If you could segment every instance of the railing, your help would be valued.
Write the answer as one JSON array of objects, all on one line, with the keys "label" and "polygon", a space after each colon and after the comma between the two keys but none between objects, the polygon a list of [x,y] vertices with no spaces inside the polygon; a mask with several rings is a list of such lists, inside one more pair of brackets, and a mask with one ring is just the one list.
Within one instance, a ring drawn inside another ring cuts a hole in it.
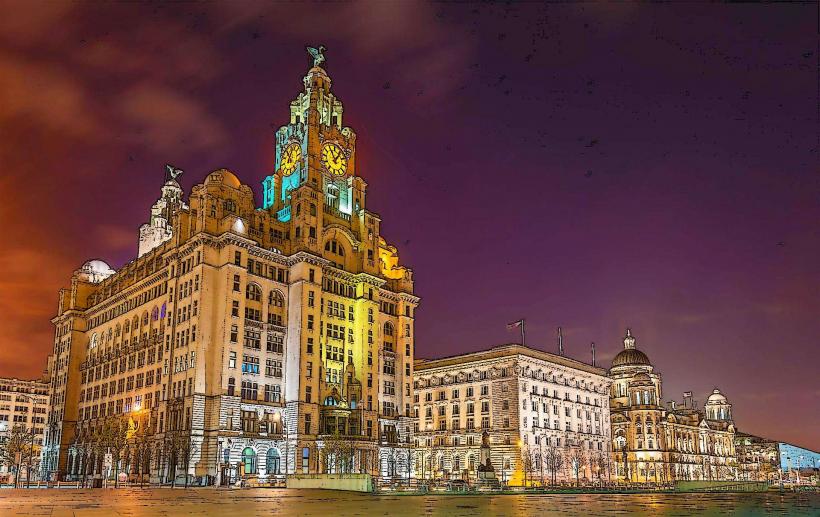
[{"label": "railing", "polygon": [[337,208],[331,205],[325,204],[324,203],[323,208],[324,213],[337,218],[347,221],[351,220],[350,214],[342,212]]},{"label": "railing", "polygon": [[279,221],[286,221],[290,219],[291,217],[291,207],[290,205],[283,208],[277,212],[276,216]]}]

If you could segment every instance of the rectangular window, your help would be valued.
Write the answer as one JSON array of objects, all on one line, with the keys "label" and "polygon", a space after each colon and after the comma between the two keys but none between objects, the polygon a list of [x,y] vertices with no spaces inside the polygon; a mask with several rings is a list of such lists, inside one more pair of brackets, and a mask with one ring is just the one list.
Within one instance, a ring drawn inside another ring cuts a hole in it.
[{"label": "rectangular window", "polygon": [[[277,333],[269,332],[268,331],[266,345],[266,350],[269,352],[279,353],[283,353],[283,336]],[[312,343],[312,338],[309,338],[308,341]],[[312,350],[308,350],[308,353],[312,353]]]},{"label": "rectangular window", "polygon": [[391,381],[385,381],[384,384],[384,394],[387,395],[395,395],[395,383]]},{"label": "rectangular window", "polygon": [[254,356],[247,355],[243,355],[242,372],[245,373],[255,374],[259,374],[260,370],[259,365],[259,358]]},{"label": "rectangular window", "polygon": [[255,328],[251,327],[245,327],[244,332],[244,347],[252,349],[257,350],[261,349],[261,331]]}]

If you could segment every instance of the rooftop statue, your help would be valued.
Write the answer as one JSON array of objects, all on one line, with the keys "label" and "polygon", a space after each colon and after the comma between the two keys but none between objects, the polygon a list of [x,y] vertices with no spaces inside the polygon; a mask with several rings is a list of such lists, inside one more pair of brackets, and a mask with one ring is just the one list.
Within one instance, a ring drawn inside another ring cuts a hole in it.
[{"label": "rooftop statue", "polygon": [[326,49],[323,45],[319,45],[318,49],[313,47],[306,47],[306,49],[313,59],[313,66],[316,67],[320,66],[325,60],[323,53]]}]

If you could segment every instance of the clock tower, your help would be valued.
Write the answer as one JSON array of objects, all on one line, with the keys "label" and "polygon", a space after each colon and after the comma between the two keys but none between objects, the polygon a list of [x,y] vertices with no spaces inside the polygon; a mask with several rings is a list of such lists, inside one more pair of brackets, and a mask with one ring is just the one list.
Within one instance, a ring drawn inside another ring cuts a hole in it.
[{"label": "clock tower", "polygon": [[276,150],[273,174],[263,179],[263,208],[273,211],[278,221],[287,222],[296,216],[298,192],[305,187],[311,191],[308,196],[321,196],[323,205],[347,219],[364,209],[365,182],[357,176],[355,155],[356,135],[354,131],[343,124],[344,105],[331,91],[332,81],[323,67],[319,66],[325,59],[317,50],[320,59],[314,56],[314,65],[303,79],[304,89],[290,104],[289,123],[276,130],[275,144]]}]

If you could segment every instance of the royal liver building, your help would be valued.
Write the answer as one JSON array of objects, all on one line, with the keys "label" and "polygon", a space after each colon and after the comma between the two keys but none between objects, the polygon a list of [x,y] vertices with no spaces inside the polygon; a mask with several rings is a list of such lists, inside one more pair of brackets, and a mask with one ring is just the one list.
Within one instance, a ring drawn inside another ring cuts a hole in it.
[{"label": "royal liver building", "polygon": [[356,133],[344,124],[343,104],[333,95],[320,51],[314,51],[314,65],[303,79],[303,89],[290,104],[288,117],[275,136],[276,159],[273,173],[263,181],[263,205],[256,207],[252,190],[227,169],[213,171],[186,196],[176,179],[182,171],[169,166],[161,194],[139,234],[139,256],[116,271],[100,260],[89,261],[73,274],[68,287],[60,291],[52,363],[52,389],[42,468],[53,479],[141,478],[155,482],[188,479],[194,482],[228,483],[240,478],[263,481],[289,473],[358,472],[406,477],[407,455],[401,452],[411,443],[411,390],[414,349],[414,316],[419,300],[413,293],[412,271],[400,265],[397,250],[382,238],[380,217],[366,209],[366,185],[356,165]]}]

